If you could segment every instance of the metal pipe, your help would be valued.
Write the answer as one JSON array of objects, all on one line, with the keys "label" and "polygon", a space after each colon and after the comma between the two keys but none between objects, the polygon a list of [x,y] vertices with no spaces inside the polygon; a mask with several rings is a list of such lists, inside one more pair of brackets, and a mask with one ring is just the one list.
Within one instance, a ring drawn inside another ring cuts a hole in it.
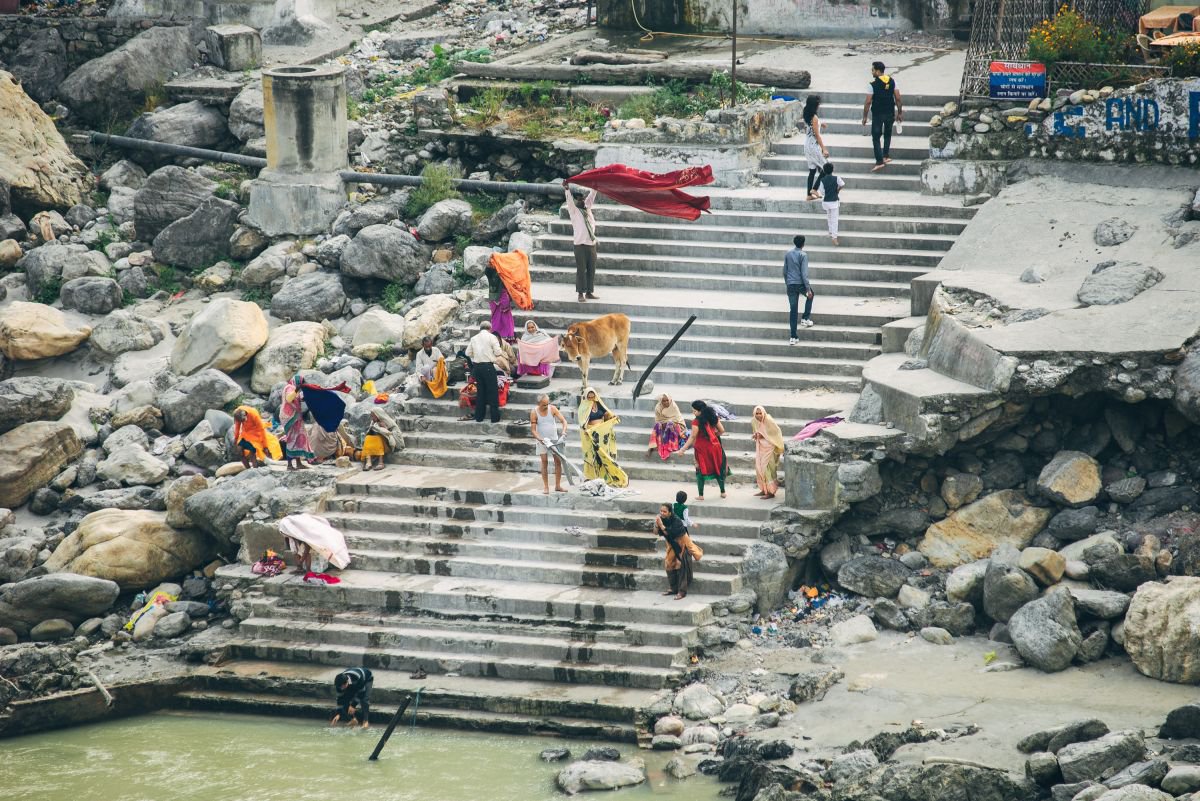
[{"label": "metal pipe", "polygon": [[731,95],[730,106],[733,107],[737,105],[737,98],[736,94],[737,86],[737,33],[738,11],[738,0],[732,0],[732,31],[731,64]]},{"label": "metal pipe", "polygon": [[187,157],[235,164],[255,168],[263,168],[267,166],[267,159],[224,152],[114,135],[91,131],[86,134],[91,144],[108,145],[130,149],[142,150],[166,155]]},{"label": "metal pipe", "polygon": [[[84,135],[92,144],[107,145],[128,149],[235,164],[252,168],[265,168],[268,164],[266,159],[214,150],[184,146],[90,131]],[[509,193],[555,195],[563,193],[562,184],[515,182],[482,181],[466,179],[453,179],[452,184],[455,189],[468,192]],[[401,187],[413,187],[422,185],[425,179],[421,176],[358,172],[347,170],[337,174],[346,183],[368,183],[380,186]]]}]

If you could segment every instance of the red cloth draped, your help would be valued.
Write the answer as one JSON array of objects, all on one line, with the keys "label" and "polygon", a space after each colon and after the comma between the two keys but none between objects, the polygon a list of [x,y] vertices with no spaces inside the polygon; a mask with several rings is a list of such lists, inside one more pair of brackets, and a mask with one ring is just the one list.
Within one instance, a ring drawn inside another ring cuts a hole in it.
[{"label": "red cloth draped", "polygon": [[679,191],[683,187],[708,184],[714,181],[711,166],[691,167],[669,173],[657,174],[635,169],[619,164],[613,164],[583,172],[568,179],[568,183],[591,188],[615,201],[656,215],[689,220],[696,220],[702,211],[709,211],[710,199],[706,196],[695,196]]}]

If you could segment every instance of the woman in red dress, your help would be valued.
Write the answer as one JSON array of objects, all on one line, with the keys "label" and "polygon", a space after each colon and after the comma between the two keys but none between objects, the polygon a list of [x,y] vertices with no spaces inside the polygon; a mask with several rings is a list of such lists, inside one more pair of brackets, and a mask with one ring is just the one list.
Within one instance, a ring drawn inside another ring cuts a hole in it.
[{"label": "woman in red dress", "polygon": [[675,453],[682,454],[690,449],[694,449],[698,495],[697,500],[704,501],[704,484],[706,479],[715,479],[720,489],[721,498],[726,498],[725,479],[729,474],[726,456],[720,437],[725,433],[723,425],[714,410],[701,400],[695,400],[691,405],[693,410],[692,433],[686,445]]}]

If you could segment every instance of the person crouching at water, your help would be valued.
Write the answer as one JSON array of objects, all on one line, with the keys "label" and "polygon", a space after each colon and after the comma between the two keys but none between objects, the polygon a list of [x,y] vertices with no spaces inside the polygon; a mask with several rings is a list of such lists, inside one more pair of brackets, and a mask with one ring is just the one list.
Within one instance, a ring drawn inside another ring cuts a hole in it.
[{"label": "person crouching at water", "polygon": [[655,529],[657,534],[665,539],[667,544],[665,566],[670,588],[664,595],[674,595],[675,600],[686,598],[689,585],[693,577],[692,563],[701,559],[704,553],[691,539],[682,519],[674,514],[672,504],[661,504],[659,516],[655,520]]},{"label": "person crouching at water", "polygon": [[370,709],[369,696],[373,683],[373,674],[368,668],[348,668],[338,674],[334,680],[337,707],[330,723],[331,726],[343,721],[354,727],[357,722],[364,729],[369,728],[369,715]]}]

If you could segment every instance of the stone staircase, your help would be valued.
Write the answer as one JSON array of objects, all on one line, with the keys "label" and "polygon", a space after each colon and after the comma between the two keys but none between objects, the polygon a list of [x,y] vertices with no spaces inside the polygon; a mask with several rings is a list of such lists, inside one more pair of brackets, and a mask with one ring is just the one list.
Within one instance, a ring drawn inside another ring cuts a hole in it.
[{"label": "stone staircase", "polygon": [[[750,411],[766,405],[789,436],[814,418],[844,411],[856,400],[866,362],[881,353],[883,327],[909,315],[909,281],[933,269],[973,214],[956,199],[921,196],[916,174],[926,149],[927,121],[943,98],[909,98],[906,134],[894,140],[894,163],[882,173],[870,173],[870,140],[860,135],[861,98],[829,93],[823,108],[835,161],[847,182],[840,248],[829,243],[820,206],[800,199],[807,169],[798,139],[779,142],[760,175],[771,186],[745,190],[711,190],[712,212],[693,223],[665,220],[602,202],[595,207],[601,241],[596,302],[576,303],[570,230],[565,213],[547,224],[532,255],[535,308],[531,315],[548,332],[613,311],[631,317],[630,370],[622,387],[609,387],[610,361],[593,362],[590,379],[622,421],[618,429],[619,456],[637,494],[610,501],[574,493],[543,495],[527,415],[541,391],[559,397],[571,423],[581,375],[573,364],[560,364],[548,389],[513,388],[501,424],[460,422],[455,388],[440,400],[413,400],[403,421],[406,445],[386,471],[344,476],[324,513],[346,536],[354,561],[337,586],[308,586],[292,575],[259,581],[243,566],[228,566],[219,575],[241,589],[246,618],[224,664],[208,672],[205,686],[183,697],[189,706],[228,709],[279,705],[298,712],[329,704],[326,683],[337,667],[362,664],[376,671],[383,713],[407,688],[436,683],[420,706],[427,721],[471,728],[634,739],[635,710],[677,679],[696,649],[719,644],[749,605],[744,589],[743,559],[775,502],[754,499]],[[668,391],[684,410],[695,397],[722,402],[739,418],[727,423],[726,447],[733,472],[727,501],[716,495],[692,506],[704,555],[686,600],[666,598],[661,550],[649,526],[659,503],[694,487],[691,458],[663,461],[647,448],[656,397]],[[800,330],[800,345],[789,347],[781,262],[796,232],[809,236],[815,327]],[[691,313],[699,319],[653,373],[655,388],[634,401],[630,391],[638,376]],[[578,435],[568,435],[568,456],[579,463]],[[407,678],[418,666],[431,675],[424,683]]]}]

